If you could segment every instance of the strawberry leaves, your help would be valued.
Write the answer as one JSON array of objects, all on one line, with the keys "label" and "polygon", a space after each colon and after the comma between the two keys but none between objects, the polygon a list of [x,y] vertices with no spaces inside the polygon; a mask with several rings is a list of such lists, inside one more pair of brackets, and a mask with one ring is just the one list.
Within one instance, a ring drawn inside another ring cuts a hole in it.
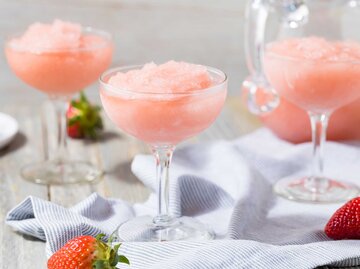
[{"label": "strawberry leaves", "polygon": [[113,234],[105,245],[102,241],[105,236],[104,234],[99,234],[96,238],[100,245],[102,244],[106,246],[104,247],[105,253],[105,257],[107,258],[100,260],[96,260],[92,266],[96,269],[109,269],[116,268],[117,263],[122,263],[130,265],[130,263],[128,259],[123,255],[119,255],[119,249],[121,245],[122,244],[117,244],[112,247],[113,239]]},{"label": "strawberry leaves", "polygon": [[124,263],[130,265],[130,262],[129,261],[125,256],[121,255],[119,257],[119,261],[120,263]]},{"label": "strawberry leaves", "polygon": [[75,138],[85,138],[96,139],[98,136],[98,132],[103,129],[103,123],[100,114],[101,107],[94,105],[90,103],[82,91],[79,98],[80,99],[72,100],[67,111],[67,131],[69,136]]}]

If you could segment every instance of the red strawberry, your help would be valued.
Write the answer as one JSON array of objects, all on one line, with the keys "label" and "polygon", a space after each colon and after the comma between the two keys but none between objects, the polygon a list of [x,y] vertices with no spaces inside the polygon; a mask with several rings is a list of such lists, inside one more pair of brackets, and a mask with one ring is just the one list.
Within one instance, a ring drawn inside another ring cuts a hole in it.
[{"label": "red strawberry", "polygon": [[81,129],[80,123],[76,121],[74,122],[70,125],[69,123],[69,119],[73,119],[75,117],[80,114],[78,110],[70,105],[69,106],[69,107],[66,114],[68,121],[67,132],[70,137],[75,138],[80,138],[84,137],[84,135]]},{"label": "red strawberry", "polygon": [[325,232],[327,236],[333,239],[360,239],[360,197],[358,197],[353,199],[337,210],[331,218],[327,224],[325,228]]},{"label": "red strawberry", "polygon": [[119,244],[111,248],[111,238],[108,244],[100,240],[104,235],[101,234],[95,238],[91,236],[81,236],[68,241],[63,247],[50,257],[47,264],[48,269],[93,269],[91,268],[100,269],[114,269],[119,262],[129,264],[128,259],[124,256],[118,254]]},{"label": "red strawberry", "polygon": [[83,137],[92,138],[97,138],[97,131],[103,128],[102,120],[99,113],[100,107],[91,105],[82,91],[78,100],[73,100],[70,104],[66,114],[67,118],[67,132],[70,137],[75,138],[85,138]]}]

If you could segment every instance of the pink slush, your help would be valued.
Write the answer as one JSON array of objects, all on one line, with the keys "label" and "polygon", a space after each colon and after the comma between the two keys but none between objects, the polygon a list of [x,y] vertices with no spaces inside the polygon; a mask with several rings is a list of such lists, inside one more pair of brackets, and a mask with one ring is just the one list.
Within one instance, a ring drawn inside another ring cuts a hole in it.
[{"label": "pink slush", "polygon": [[107,81],[112,89],[101,88],[100,95],[105,110],[112,121],[127,133],[132,135],[143,141],[153,145],[174,145],[203,131],[214,121],[222,109],[226,96],[226,84],[224,80],[219,83],[213,81],[206,67],[180,62],[171,61],[162,65],[148,64],[141,69],[128,71],[127,73],[118,73],[111,77]]},{"label": "pink slush", "polygon": [[267,77],[272,85],[279,93],[284,98],[305,110],[317,113],[321,113],[330,112],[354,101],[360,97],[360,44],[353,42],[334,42],[315,37],[310,37],[306,38],[297,38],[271,43],[267,48],[265,56],[265,69]]},{"label": "pink slush", "polygon": [[111,61],[113,48],[111,41],[103,36],[90,33],[85,35],[80,25],[55,20],[52,25],[36,23],[30,26],[26,32],[21,36],[10,40],[5,48],[5,52],[8,62],[14,73],[26,83],[31,86],[50,95],[70,95],[76,93],[95,81],[98,77],[109,65]]}]

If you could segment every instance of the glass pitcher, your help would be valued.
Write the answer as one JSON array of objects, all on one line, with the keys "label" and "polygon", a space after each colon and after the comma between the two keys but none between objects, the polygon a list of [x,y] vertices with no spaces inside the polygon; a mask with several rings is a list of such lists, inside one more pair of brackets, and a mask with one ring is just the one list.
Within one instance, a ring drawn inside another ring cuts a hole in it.
[{"label": "glass pitcher", "polygon": [[245,49],[250,77],[243,83],[243,87],[248,91],[247,103],[250,111],[256,114],[268,113],[279,104],[280,97],[307,111],[311,120],[313,147],[313,167],[311,175],[302,177],[292,176],[281,179],[275,184],[274,189],[276,193],[288,199],[305,202],[324,203],[345,201],[358,195],[359,191],[358,187],[344,181],[339,181],[323,176],[323,147],[326,140],[326,130],[329,118],[335,110],[355,100],[360,98],[360,0],[250,0],[247,7],[245,36]]}]

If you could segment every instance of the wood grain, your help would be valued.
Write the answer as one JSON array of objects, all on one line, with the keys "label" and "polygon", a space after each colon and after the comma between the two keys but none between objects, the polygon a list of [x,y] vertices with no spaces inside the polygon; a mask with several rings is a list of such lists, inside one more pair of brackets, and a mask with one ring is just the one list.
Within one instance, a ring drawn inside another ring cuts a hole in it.
[{"label": "wood grain", "polygon": [[18,120],[20,127],[20,132],[11,145],[4,150],[0,151],[0,243],[0,268],[6,269],[25,268],[31,268],[44,267],[46,260],[43,242],[16,234],[3,222],[8,211],[23,200],[29,195],[33,195],[44,199],[48,199],[48,190],[47,186],[36,185],[25,181],[20,178],[19,170],[22,165],[32,160],[42,160],[43,154],[40,119],[39,114],[40,111],[31,107],[4,107],[3,111],[12,115]]}]

